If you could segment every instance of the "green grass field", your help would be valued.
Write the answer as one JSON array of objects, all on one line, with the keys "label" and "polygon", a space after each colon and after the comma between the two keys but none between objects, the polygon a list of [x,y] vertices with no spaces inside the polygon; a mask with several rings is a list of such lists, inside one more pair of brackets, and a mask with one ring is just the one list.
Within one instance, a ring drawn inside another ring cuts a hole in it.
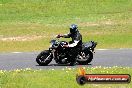
[{"label": "green grass field", "polygon": [[[83,36],[83,41],[88,41],[93,40],[98,42],[97,48],[132,48],[132,0],[0,0],[0,52],[26,51],[38,51],[49,48],[49,41],[58,34],[64,34],[69,32],[69,25],[73,23],[78,24],[80,32]],[[79,87],[86,88],[132,88],[132,83],[128,84],[90,84],[82,86],[78,85],[75,80],[77,69],[65,68],[61,70],[35,70],[27,69],[23,70],[5,71],[0,70],[0,88],[52,88],[50,87],[59,88],[81,88]],[[132,75],[132,68],[122,67],[102,68],[104,67],[94,67],[90,68],[86,68],[88,74],[92,74],[90,73],[97,74],[103,73],[110,74],[128,74]],[[66,39],[68,41],[71,39]]]},{"label": "green grass field", "polygon": [[69,25],[73,23],[74,23],[78,24],[81,34],[82,32],[83,37],[83,41],[87,41],[94,40],[98,42],[98,44],[97,48],[132,48],[132,0],[71,0],[19,0],[0,0],[0,52],[22,51],[37,51],[45,49],[49,47],[49,42],[52,37],[53,39],[53,35],[56,35],[60,33],[68,33],[69,31]]},{"label": "green grass field", "polygon": [[[76,74],[78,73],[78,69],[75,69],[67,67],[59,70],[55,69],[57,70],[52,69],[46,70],[32,70],[28,68],[23,70],[5,71],[0,71],[0,87],[3,88],[54,88],[52,87],[57,88],[130,88],[132,87],[132,83],[126,84],[86,84],[82,86],[78,85],[76,81]],[[100,67],[89,67],[85,68],[86,73],[89,74],[128,74],[132,75],[132,68],[124,67],[115,67],[117,66],[111,67],[102,67],[98,66]]]}]

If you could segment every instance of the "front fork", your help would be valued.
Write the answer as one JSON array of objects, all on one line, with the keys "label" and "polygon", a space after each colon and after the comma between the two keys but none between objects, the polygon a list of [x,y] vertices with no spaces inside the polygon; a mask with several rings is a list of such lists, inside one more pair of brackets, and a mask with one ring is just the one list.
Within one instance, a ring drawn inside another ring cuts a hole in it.
[{"label": "front fork", "polygon": [[54,48],[51,52],[51,53],[53,56],[54,59],[56,55],[55,56],[56,51],[55,53],[56,50]]},{"label": "front fork", "polygon": [[53,54],[50,53],[49,56],[44,60],[46,60]]},{"label": "front fork", "polygon": [[57,64],[59,62],[58,57],[59,59],[57,50],[53,49],[52,51],[51,49],[51,53],[53,56],[53,58],[56,62]]}]

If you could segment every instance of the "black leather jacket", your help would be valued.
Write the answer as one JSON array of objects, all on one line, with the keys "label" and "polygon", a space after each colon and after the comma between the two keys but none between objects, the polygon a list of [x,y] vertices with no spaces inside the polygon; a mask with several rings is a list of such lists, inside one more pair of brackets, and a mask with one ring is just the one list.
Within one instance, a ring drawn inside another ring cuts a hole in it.
[{"label": "black leather jacket", "polygon": [[[63,36],[64,38],[72,38],[72,40],[70,44],[73,45],[73,46],[75,47],[75,46],[82,46],[82,35],[79,33],[79,31],[76,32],[76,33],[73,33],[71,34],[71,33],[69,33]],[[77,44],[75,44],[77,40]],[[74,46],[74,45],[76,45]]]}]

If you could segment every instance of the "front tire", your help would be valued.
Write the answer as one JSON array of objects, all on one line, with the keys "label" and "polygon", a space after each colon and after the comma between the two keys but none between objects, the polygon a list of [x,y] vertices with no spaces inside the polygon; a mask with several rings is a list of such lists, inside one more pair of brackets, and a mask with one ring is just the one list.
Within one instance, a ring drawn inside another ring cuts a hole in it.
[{"label": "front tire", "polygon": [[93,53],[90,51],[84,50],[86,51],[83,51],[85,54],[86,59],[85,57],[86,60],[82,60],[80,59],[76,61],[81,65],[86,65],[92,61],[93,57]]},{"label": "front tire", "polygon": [[43,51],[37,56],[36,61],[40,66],[45,66],[49,64],[52,60],[53,57],[52,56],[49,51],[50,50],[47,50]]}]

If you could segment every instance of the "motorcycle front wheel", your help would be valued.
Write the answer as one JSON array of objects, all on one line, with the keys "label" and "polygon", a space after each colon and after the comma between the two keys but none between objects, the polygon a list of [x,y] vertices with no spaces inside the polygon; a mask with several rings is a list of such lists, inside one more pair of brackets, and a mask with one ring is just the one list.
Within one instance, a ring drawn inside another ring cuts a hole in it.
[{"label": "motorcycle front wheel", "polygon": [[52,54],[48,51],[50,50],[46,50],[44,51],[43,51],[37,56],[36,61],[40,66],[45,66],[49,64],[51,62],[53,57],[52,58]]}]

